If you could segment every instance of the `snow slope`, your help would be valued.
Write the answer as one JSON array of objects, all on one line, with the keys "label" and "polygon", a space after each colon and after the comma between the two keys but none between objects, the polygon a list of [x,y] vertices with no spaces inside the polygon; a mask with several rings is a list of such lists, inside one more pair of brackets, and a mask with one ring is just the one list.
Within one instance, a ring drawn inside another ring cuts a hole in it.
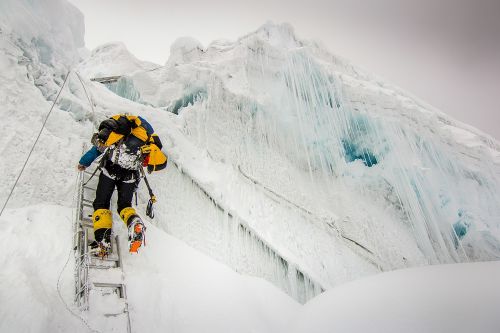
[{"label": "snow slope", "polygon": [[4,232],[4,246],[0,260],[1,269],[0,276],[0,332],[65,332],[69,331],[82,332],[87,331],[83,324],[66,310],[64,303],[60,300],[57,287],[61,269],[66,268],[61,276],[62,283],[60,291],[64,301],[70,304],[73,297],[73,260],[65,265],[66,259],[73,259],[72,242],[72,211],[70,207],[39,204],[23,208],[7,210],[0,219]]},{"label": "snow slope", "polygon": [[[260,279],[243,276],[161,231],[153,225],[148,224],[147,245],[137,257],[124,253],[124,269],[133,332],[141,331],[154,332],[166,331],[185,332],[276,332],[283,331],[289,319],[289,314],[298,310],[299,304],[267,282]],[[77,317],[82,316],[92,329],[101,331],[106,325],[79,311],[73,304],[74,294],[73,268],[74,262],[72,238],[73,210],[69,207],[41,204],[7,211],[0,221],[4,225],[5,247],[0,258],[0,319],[0,332],[86,332],[90,329]],[[115,223],[115,230],[126,243],[126,232],[121,223]]]},{"label": "snow slope", "polygon": [[[263,280],[242,276],[164,233],[153,225],[148,224],[148,243],[139,256],[125,256],[125,272],[133,331],[218,332],[327,332],[334,330],[353,332],[496,332],[500,326],[497,313],[500,297],[500,267],[499,262],[435,266],[384,273],[339,286],[314,299],[302,307]],[[1,270],[0,275],[0,332],[89,332],[89,327],[71,313],[80,314],[73,304],[73,268],[74,262],[71,239],[73,211],[68,207],[53,205],[35,205],[8,211],[0,220],[5,227],[4,251],[0,259]],[[84,313],[82,319],[91,322],[91,329],[98,330],[105,324],[92,322]],[[124,238],[125,233],[121,224],[116,224],[116,231]],[[45,241],[54,235],[61,235],[57,241]]]},{"label": "snow slope", "polygon": [[291,324],[288,332],[408,332],[492,332],[498,332],[500,325],[499,311],[500,307],[500,262],[495,262],[429,266],[429,267],[400,270],[354,281],[338,287],[319,296],[305,305]]}]

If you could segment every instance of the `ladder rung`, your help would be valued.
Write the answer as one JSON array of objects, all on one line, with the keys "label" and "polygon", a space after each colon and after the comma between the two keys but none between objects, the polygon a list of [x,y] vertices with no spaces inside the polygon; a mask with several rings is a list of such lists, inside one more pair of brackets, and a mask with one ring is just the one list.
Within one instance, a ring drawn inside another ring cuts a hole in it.
[{"label": "ladder rung", "polygon": [[125,287],[123,284],[105,283],[93,282],[93,285],[98,288],[113,288],[118,290],[120,298],[126,298]]},{"label": "ladder rung", "polygon": [[[114,256],[112,257],[103,257],[105,258],[92,257],[92,259],[96,262],[102,261],[105,262],[115,262],[117,265],[118,268],[119,258]],[[97,265],[94,263],[92,263],[91,266],[96,266],[106,268],[115,268],[117,267],[101,266]]]},{"label": "ladder rung", "polygon": [[[102,270],[115,269],[120,267],[113,265],[109,266],[105,266],[93,264],[89,264],[89,266],[87,266],[91,269]],[[117,265],[117,260],[116,263]]]},{"label": "ladder rung", "polygon": [[93,223],[83,223],[80,225],[84,228],[94,229],[93,228]]},{"label": "ladder rung", "polygon": [[114,256],[114,255],[110,257],[109,256],[102,258],[97,257],[93,256],[91,257],[98,262],[98,261],[111,262],[119,262],[119,260],[118,256]]},{"label": "ladder rung", "polygon": [[87,214],[89,215],[83,215],[83,218],[82,216],[81,221],[85,221],[92,222],[92,214]]}]

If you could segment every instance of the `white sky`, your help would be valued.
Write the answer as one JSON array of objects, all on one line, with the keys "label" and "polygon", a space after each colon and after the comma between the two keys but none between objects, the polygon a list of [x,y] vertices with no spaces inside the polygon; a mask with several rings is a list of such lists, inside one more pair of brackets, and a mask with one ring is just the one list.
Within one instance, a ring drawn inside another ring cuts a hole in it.
[{"label": "white sky", "polygon": [[199,40],[206,46],[213,40],[221,38],[233,40],[256,29],[270,19],[275,23],[288,22],[293,25],[299,38],[314,39],[322,42],[331,52],[345,57],[354,63],[421,98],[457,119],[474,126],[500,140],[500,0],[266,0],[174,0],[69,0],[81,10],[85,17],[87,47],[91,49],[103,43],[122,40],[137,58],[163,64],[167,61],[170,46],[175,39],[182,36],[190,36]]}]

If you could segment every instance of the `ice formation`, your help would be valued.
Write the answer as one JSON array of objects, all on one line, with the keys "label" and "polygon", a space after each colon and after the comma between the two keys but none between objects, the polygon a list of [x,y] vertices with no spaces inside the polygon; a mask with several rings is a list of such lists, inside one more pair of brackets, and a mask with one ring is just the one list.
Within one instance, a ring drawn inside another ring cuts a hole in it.
[{"label": "ice formation", "polygon": [[170,51],[170,55],[167,64],[171,66],[175,66],[180,64],[189,63],[200,60],[204,50],[202,44],[194,38],[190,37],[181,37],[176,40],[171,46]]},{"label": "ice formation", "polygon": [[159,67],[159,65],[149,62],[139,60],[129,52],[124,43],[120,42],[105,43],[91,51],[90,55],[81,62],[78,67],[79,72],[84,76],[91,78],[126,75],[130,75],[136,72],[144,72]]},{"label": "ice formation", "polygon": [[[76,8],[64,1],[57,0],[37,1],[9,1],[0,1],[0,94],[1,114],[8,129],[7,134],[0,137],[3,157],[0,166],[0,201],[4,203],[15,180],[29,152],[44,119],[69,69],[79,61],[79,48],[83,47],[84,33],[83,16]],[[33,152],[33,159],[27,164],[26,175],[22,177],[12,198],[11,207],[22,206],[43,202],[70,204],[73,188],[71,181],[73,160],[69,153],[58,154],[59,151],[78,151],[82,134],[91,128],[74,121],[87,116],[88,102],[83,108],[84,98],[82,88],[73,85],[60,101],[61,109],[71,109],[72,113],[60,111],[57,107],[53,115],[58,121],[48,122],[39,143],[38,149]],[[58,184],[58,191],[51,190],[48,184]]]},{"label": "ice formation", "polygon": [[[256,233],[326,288],[374,272],[418,265],[498,259],[500,254],[499,164],[499,145],[494,139],[452,119],[408,94],[356,68],[341,58],[332,55],[314,43],[298,40],[290,26],[269,23],[234,42],[216,41],[203,50],[197,41],[183,39],[178,42],[166,66],[153,72],[137,73],[128,77],[141,97],[141,102],[179,115],[173,119],[182,129],[181,134],[195,147],[206,162],[205,168],[223,165],[226,178],[208,181],[204,186],[215,198],[220,194],[227,209],[241,217]],[[207,230],[194,241],[187,230],[202,230],[200,225],[187,229],[182,224],[197,218],[192,211],[161,222],[166,230],[209,252],[218,246],[219,256],[225,244]],[[183,200],[171,199],[164,207],[165,211],[182,211]],[[192,170],[193,179],[203,178],[206,170]],[[173,171],[165,176],[167,184],[177,178]],[[228,219],[223,215],[217,217],[215,207],[213,221]],[[185,160],[183,152],[179,152],[179,159]]]}]

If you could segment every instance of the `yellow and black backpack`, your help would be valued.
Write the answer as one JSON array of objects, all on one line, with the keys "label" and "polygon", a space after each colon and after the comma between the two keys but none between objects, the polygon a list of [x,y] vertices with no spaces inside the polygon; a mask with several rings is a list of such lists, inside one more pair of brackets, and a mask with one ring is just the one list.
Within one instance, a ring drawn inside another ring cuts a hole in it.
[{"label": "yellow and black backpack", "polygon": [[98,137],[104,144],[107,147],[117,143],[121,140],[132,141],[140,148],[144,158],[143,166],[147,167],[148,173],[166,168],[168,159],[166,155],[161,151],[162,144],[159,138],[155,133],[151,125],[143,118],[139,116],[121,114],[117,114],[105,120],[100,124]]}]

